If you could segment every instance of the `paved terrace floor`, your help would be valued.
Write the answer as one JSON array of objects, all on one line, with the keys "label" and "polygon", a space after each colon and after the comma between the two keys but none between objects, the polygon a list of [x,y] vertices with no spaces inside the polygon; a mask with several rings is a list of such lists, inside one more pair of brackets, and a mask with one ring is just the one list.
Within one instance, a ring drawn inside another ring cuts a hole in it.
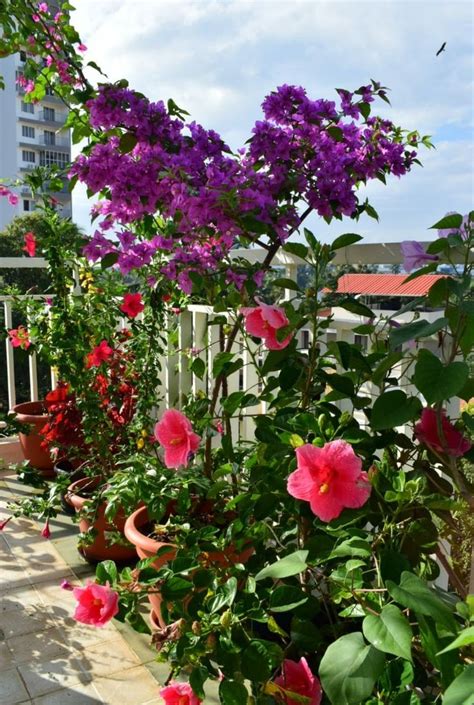
[{"label": "paved terrace floor", "polygon": [[[26,518],[12,519],[0,534],[0,705],[163,705],[158,693],[169,672],[166,664],[158,664],[148,636],[138,634],[129,627],[114,620],[102,629],[79,624],[72,619],[75,603],[71,592],[61,589],[60,584],[64,578],[78,586],[95,572],[93,567],[83,560],[76,550],[77,528],[65,514],[50,522],[51,540],[41,537],[41,526]],[[28,496],[33,490],[18,482],[14,469],[9,469],[8,464],[19,460],[17,448],[0,443],[0,519],[8,515],[6,504],[18,497]],[[204,701],[210,705],[219,701],[210,694]]]}]

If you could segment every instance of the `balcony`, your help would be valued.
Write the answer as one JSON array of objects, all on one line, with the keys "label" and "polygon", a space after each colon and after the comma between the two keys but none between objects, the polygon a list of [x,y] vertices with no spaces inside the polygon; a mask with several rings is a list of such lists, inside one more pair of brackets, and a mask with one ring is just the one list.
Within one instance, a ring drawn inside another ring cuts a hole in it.
[{"label": "balcony", "polygon": [[70,149],[70,141],[68,137],[64,136],[55,135],[53,141],[50,140],[53,139],[44,135],[40,135],[38,142],[40,145],[50,149],[54,149],[58,148],[63,149]]},{"label": "balcony", "polygon": [[54,110],[54,115],[47,110],[42,110],[36,115],[36,119],[42,122],[45,122],[54,125],[63,125],[66,120],[68,115],[67,112],[60,111],[58,110]]}]

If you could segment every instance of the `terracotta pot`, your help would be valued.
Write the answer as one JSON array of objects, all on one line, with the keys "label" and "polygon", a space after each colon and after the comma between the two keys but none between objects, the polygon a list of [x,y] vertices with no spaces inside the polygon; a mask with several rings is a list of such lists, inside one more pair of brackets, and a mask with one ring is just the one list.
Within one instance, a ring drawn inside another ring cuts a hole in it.
[{"label": "terracotta pot", "polygon": [[53,466],[54,464],[49,452],[41,446],[42,438],[39,433],[48,421],[48,415],[45,411],[44,404],[40,401],[34,401],[14,405],[13,410],[16,414],[17,421],[30,426],[31,430],[30,434],[19,433],[19,439],[21,448],[25,459],[36,469],[40,471],[43,476],[50,477],[54,476]]},{"label": "terracotta pot", "polygon": [[[175,557],[176,553],[176,548],[173,543],[161,542],[144,534],[141,530],[149,521],[147,507],[140,507],[126,520],[124,531],[125,535],[129,541],[135,545],[137,554],[141,559],[150,558],[156,555],[160,548],[167,546],[171,549],[162,555],[158,556],[152,564],[158,570]],[[222,567],[229,566],[239,562],[245,562],[253,553],[254,548],[250,546],[239,553],[229,548],[227,553],[220,551],[207,552],[202,554],[203,562],[210,566],[215,565]],[[161,614],[161,608],[162,598],[159,592],[148,593],[148,598],[152,607],[153,619],[153,624],[163,628],[167,626]]]},{"label": "terracotta pot", "polygon": [[[57,461],[54,466],[54,470],[55,476],[59,478],[62,477],[67,476],[70,483],[83,478],[85,473],[80,469],[76,469],[80,466],[80,461],[69,461],[67,458],[63,458]],[[61,505],[64,512],[69,515],[75,515],[75,508],[68,502],[65,496],[67,489],[66,492],[61,494]]]},{"label": "terracotta pot", "polygon": [[[105,517],[106,502],[103,502],[98,508],[93,522],[86,518],[80,518],[79,525],[81,533],[87,532],[92,525],[97,532],[93,543],[79,549],[81,553],[87,560],[100,561],[108,559],[120,562],[127,562],[136,557],[135,546],[116,544],[109,544],[106,538],[105,532],[118,531],[123,534],[125,522],[125,516],[122,510],[118,511],[112,522],[108,521]],[[80,513],[89,498],[80,494],[84,492],[86,488],[93,489],[97,488],[99,484],[99,478],[93,478],[85,477],[74,482],[68,487],[67,501],[75,508],[76,513]]]}]

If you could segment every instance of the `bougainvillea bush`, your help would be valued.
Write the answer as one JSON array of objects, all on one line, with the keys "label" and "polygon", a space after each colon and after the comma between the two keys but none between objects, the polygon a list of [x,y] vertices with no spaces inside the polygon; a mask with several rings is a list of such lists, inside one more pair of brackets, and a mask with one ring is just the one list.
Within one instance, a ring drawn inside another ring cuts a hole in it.
[{"label": "bougainvillea bush", "polygon": [[[168,561],[157,571],[153,557],[120,572],[111,561],[98,565],[96,583],[76,590],[78,620],[100,627],[115,615],[143,629],[136,610],[149,593],[161,593],[163,626],[154,632],[153,643],[170,666],[170,677],[160,692],[165,704],[195,705],[205,701],[209,681],[215,681],[222,705],[287,703],[347,705],[468,705],[472,699],[472,603],[465,578],[452,565],[440,535],[456,540],[457,514],[473,504],[468,465],[472,457],[472,418],[452,401],[473,396],[469,370],[474,319],[470,259],[474,215],[451,214],[436,224],[440,235],[426,250],[418,243],[404,243],[407,268],[424,266],[409,276],[434,271],[440,261],[455,262],[455,275],[438,280],[418,306],[440,311],[433,323],[411,305],[414,320],[380,319],[367,307],[349,296],[338,303],[362,319],[354,331],[370,339],[367,351],[347,341],[324,342],[332,317],[325,312],[324,292],[335,251],[362,239],[351,232],[323,245],[302,223],[313,211],[327,221],[377,214],[358,188],[370,180],[404,176],[417,161],[418,144],[430,142],[371,112],[376,99],[386,100],[386,91],[375,81],[352,92],[338,89],[337,101],[310,98],[302,87],[282,85],[263,100],[263,118],[255,124],[246,147],[233,152],[216,133],[192,122],[174,102],[152,102],[123,82],[93,86],[83,72],[99,68],[82,57],[85,49],[64,11],[51,18],[47,4],[6,3],[16,24],[3,12],[3,52],[27,48],[25,78],[31,99],[39,99],[49,85],[69,104],[74,141],[89,140],[70,172],[72,186],[78,179],[100,197],[93,209],[95,231],[83,249],[88,259],[126,275],[146,272],[142,293],[159,292],[151,305],[158,309],[181,295],[180,301],[212,304],[219,348],[210,370],[199,354],[190,364],[197,377],[210,378],[210,388],[175,399],[150,428],[158,455],[131,453],[109,482],[117,492],[137,491],[149,511],[150,535],[166,535]],[[265,274],[280,250],[298,256],[312,272],[312,286],[302,291],[294,281],[278,279],[272,285],[292,295],[281,301],[263,301],[258,295]],[[258,382],[251,388],[229,393],[230,379],[243,368],[243,349]],[[258,266],[229,256],[234,245],[263,247],[266,255]],[[107,339],[95,341],[89,364],[103,364],[110,351]],[[236,420],[253,417],[254,433],[243,439],[236,431]],[[301,328],[310,329],[308,348],[299,346]],[[164,381],[154,369],[149,377],[149,390]],[[436,583],[441,567],[448,575],[447,590]],[[156,342],[150,329],[149,347]]]}]

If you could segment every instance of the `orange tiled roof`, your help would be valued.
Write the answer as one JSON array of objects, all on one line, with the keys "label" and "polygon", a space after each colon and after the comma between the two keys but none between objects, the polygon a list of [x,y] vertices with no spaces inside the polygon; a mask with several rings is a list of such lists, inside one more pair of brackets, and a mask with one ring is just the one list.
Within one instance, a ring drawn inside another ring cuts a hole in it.
[{"label": "orange tiled roof", "polygon": [[339,278],[338,285],[336,293],[359,294],[385,296],[412,296],[414,297],[426,295],[432,285],[437,281],[445,277],[445,275],[423,275],[405,284],[402,284],[408,275],[402,274],[384,274],[348,273]]}]

